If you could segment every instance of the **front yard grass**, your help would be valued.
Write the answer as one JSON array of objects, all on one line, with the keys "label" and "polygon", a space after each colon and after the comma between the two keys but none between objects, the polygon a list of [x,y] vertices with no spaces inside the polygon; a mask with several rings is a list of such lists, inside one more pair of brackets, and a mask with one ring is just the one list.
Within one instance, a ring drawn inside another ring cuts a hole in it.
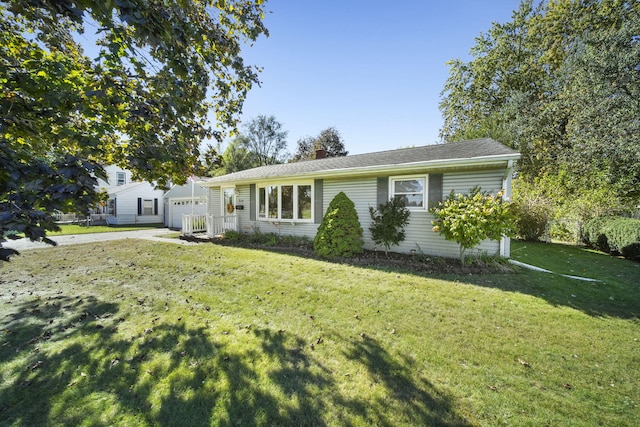
[{"label": "front yard grass", "polygon": [[157,228],[163,227],[163,224],[150,224],[128,225],[93,225],[89,226],[77,224],[60,224],[60,231],[47,233],[48,237],[54,236],[80,234],[101,233],[123,231],[132,231]]},{"label": "front yard grass", "polygon": [[[640,296],[637,264],[609,257],[592,273],[573,271],[603,281],[591,283],[525,270],[509,274],[428,276],[404,270],[365,268],[258,250],[205,244],[192,246],[130,240],[25,251],[0,269],[0,424],[11,425],[388,425],[572,425],[636,425],[638,417],[640,365]],[[513,254],[526,263],[529,256],[541,257],[546,249],[517,243]],[[572,251],[573,269],[601,255]],[[566,250],[552,245],[546,251]]]}]

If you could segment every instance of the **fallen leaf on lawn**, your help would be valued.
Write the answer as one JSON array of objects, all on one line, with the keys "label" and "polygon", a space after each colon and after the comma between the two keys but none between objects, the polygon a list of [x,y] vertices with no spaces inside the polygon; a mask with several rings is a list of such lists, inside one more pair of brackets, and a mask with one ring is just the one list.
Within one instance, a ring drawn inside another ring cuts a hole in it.
[{"label": "fallen leaf on lawn", "polygon": [[28,370],[33,371],[39,368],[43,363],[42,361],[38,361],[33,364],[29,366]]},{"label": "fallen leaf on lawn", "polygon": [[497,391],[497,387],[495,386],[489,386],[487,387],[493,391]]}]

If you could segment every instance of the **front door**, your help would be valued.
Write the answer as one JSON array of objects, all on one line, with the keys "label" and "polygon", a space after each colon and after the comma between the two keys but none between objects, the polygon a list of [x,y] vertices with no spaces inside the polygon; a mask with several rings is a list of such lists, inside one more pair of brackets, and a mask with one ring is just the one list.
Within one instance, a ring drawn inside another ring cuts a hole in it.
[{"label": "front door", "polygon": [[224,230],[236,230],[236,223],[235,208],[236,204],[235,193],[235,188],[224,188],[222,194],[223,198],[222,205],[222,215],[224,218]]}]

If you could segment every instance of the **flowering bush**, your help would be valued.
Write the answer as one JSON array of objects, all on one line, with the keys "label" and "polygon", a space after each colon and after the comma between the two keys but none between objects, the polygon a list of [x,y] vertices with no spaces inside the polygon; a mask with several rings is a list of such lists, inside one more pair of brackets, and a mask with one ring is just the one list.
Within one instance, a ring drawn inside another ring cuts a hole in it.
[{"label": "flowering bush", "polygon": [[434,216],[433,224],[433,231],[441,234],[448,240],[457,242],[460,247],[460,259],[463,264],[466,249],[473,248],[485,239],[498,240],[504,236],[513,236],[517,230],[515,217],[511,210],[511,204],[502,198],[504,193],[500,191],[496,196],[481,191],[480,187],[473,187],[467,195],[451,193],[444,202],[439,203],[439,206],[431,211]]}]

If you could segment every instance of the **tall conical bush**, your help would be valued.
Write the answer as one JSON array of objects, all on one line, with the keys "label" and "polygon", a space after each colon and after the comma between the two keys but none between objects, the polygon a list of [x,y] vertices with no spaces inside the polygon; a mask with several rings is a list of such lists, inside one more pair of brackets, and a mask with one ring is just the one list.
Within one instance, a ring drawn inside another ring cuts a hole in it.
[{"label": "tall conical bush", "polygon": [[329,206],[318,229],[314,242],[314,251],[320,256],[326,258],[349,257],[362,252],[363,240],[362,241],[363,232],[354,203],[348,197],[344,192],[340,192],[334,197]]}]

